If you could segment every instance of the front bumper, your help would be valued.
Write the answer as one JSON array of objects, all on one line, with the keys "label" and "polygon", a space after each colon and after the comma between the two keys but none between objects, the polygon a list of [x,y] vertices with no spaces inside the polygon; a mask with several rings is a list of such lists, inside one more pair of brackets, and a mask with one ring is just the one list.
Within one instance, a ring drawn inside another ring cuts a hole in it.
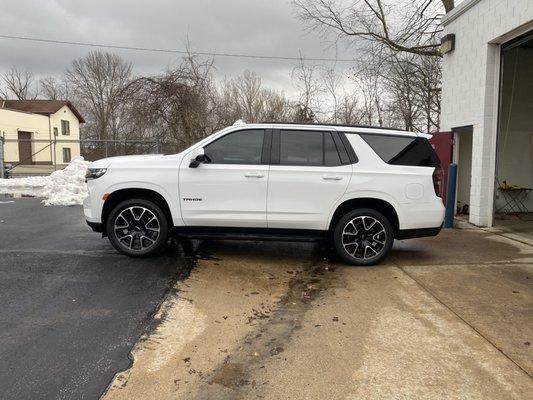
[{"label": "front bumper", "polygon": [[101,221],[100,217],[101,213],[101,205],[98,199],[98,197],[94,196],[91,190],[89,190],[89,196],[86,197],[83,202],[83,210],[85,218],[88,222],[95,223],[100,223]]},{"label": "front bumper", "polygon": [[83,208],[85,219],[87,224],[94,232],[103,233],[104,229],[100,216],[101,214],[101,210],[98,210],[98,212],[94,212],[98,209],[99,205],[100,204],[96,204],[96,200],[94,196],[89,195],[84,199],[83,204]]},{"label": "front bumper", "polygon": [[102,233],[103,231],[103,227],[102,223],[96,222],[92,222],[88,220],[86,220],[87,225],[95,232]]}]

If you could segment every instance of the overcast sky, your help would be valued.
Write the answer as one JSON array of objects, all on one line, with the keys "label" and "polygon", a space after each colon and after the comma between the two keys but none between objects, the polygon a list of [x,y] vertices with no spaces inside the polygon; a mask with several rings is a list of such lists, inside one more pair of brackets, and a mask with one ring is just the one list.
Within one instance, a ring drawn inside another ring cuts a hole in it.
[{"label": "overcast sky", "polygon": [[[300,52],[306,57],[332,57],[351,58],[349,51],[335,48],[312,32],[296,18],[294,6],[287,0],[4,0],[0,17],[0,34],[127,46],[183,49],[188,36],[194,50],[199,51],[273,55],[298,57]],[[29,70],[40,76],[61,74],[74,58],[83,56],[92,49],[84,47],[19,41],[0,38],[0,70],[15,66]],[[293,90],[289,75],[295,63],[288,61],[238,59],[217,57],[215,61],[218,77],[232,77],[247,69],[257,72],[268,86],[283,89],[290,94]],[[134,63],[136,74],[154,74],[179,61],[178,55],[122,50],[112,50]]]}]

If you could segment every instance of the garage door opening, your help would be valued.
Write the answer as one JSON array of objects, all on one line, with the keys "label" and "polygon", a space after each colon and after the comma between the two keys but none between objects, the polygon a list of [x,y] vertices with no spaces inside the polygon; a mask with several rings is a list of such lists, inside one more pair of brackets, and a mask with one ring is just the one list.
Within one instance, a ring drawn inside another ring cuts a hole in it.
[{"label": "garage door opening", "polygon": [[502,46],[501,64],[497,158],[494,211],[495,209],[495,226],[518,231],[530,235],[533,241],[533,85],[533,31],[511,42]]}]

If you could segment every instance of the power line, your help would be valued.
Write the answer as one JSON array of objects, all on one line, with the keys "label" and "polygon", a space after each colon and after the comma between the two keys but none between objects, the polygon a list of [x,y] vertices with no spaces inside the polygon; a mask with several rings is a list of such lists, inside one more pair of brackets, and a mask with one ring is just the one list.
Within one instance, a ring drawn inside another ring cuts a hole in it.
[{"label": "power line", "polygon": [[64,44],[69,45],[102,48],[126,50],[178,54],[187,54],[216,57],[226,57],[239,58],[258,59],[280,60],[291,61],[317,61],[340,62],[353,62],[353,59],[321,58],[290,57],[286,56],[276,56],[253,54],[227,53],[221,52],[207,52],[193,51],[189,52],[184,50],[142,47],[126,46],[93,43],[69,41],[35,38],[0,34],[0,38],[16,40],[55,44]]}]

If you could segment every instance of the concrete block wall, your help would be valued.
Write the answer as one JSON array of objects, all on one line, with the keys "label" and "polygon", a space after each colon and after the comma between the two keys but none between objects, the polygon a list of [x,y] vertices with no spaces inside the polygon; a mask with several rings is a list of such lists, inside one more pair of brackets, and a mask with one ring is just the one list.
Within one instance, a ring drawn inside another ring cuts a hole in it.
[{"label": "concrete block wall", "polygon": [[443,18],[445,34],[454,33],[456,38],[455,50],[443,56],[443,80],[441,126],[441,131],[449,131],[455,128],[469,125],[473,125],[473,144],[470,204],[470,222],[480,226],[491,226],[493,217],[494,179],[496,163],[496,154],[500,45],[533,27],[533,0],[466,0]]}]

